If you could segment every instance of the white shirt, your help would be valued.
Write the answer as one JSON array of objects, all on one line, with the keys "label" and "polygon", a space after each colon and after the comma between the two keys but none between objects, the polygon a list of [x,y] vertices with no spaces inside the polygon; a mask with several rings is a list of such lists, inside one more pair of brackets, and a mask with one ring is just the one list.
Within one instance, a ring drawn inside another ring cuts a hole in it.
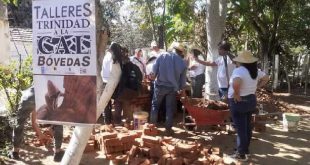
[{"label": "white shirt", "polygon": [[[201,64],[192,58],[190,60],[189,68],[191,68],[193,66],[197,67],[194,69],[189,70],[189,76],[191,77],[195,77],[204,73],[205,71],[205,66],[202,64]],[[200,54],[198,57],[199,60],[204,60],[202,56]]]},{"label": "white shirt", "polygon": [[233,79],[239,77],[237,78],[241,78],[242,82],[240,88],[240,96],[246,96],[251,94],[255,94],[257,87],[258,80],[265,76],[266,74],[260,70],[258,68],[258,75],[256,79],[252,79],[248,71],[245,67],[241,66],[235,69],[234,70],[230,79],[230,86],[228,92],[228,98],[233,98],[234,90],[232,86],[233,84]]},{"label": "white shirt", "polygon": [[150,75],[151,72],[152,74],[152,69],[154,64],[156,60],[155,58],[153,61],[149,62],[146,66],[146,75]]},{"label": "white shirt", "polygon": [[150,57],[154,57],[152,56],[158,57],[160,55],[161,51],[160,49],[158,52],[157,52],[153,50],[150,52],[149,58]]},{"label": "white shirt", "polygon": [[139,67],[140,70],[143,75],[145,74],[145,63],[144,63],[142,58],[139,58],[139,59],[135,56],[131,56],[130,59],[131,62]]},{"label": "white shirt", "polygon": [[110,76],[112,67],[112,62],[113,62],[111,53],[107,51],[103,59],[102,65],[101,76],[104,83],[108,83],[107,82]]},{"label": "white shirt", "polygon": [[[223,56],[218,57],[215,61],[216,65],[217,63],[218,68],[217,75],[217,79],[219,88],[227,88],[228,86],[228,80],[226,74],[225,64],[224,61]],[[233,69],[234,71],[235,66],[228,56],[227,57],[227,61],[228,73],[230,79]]]}]

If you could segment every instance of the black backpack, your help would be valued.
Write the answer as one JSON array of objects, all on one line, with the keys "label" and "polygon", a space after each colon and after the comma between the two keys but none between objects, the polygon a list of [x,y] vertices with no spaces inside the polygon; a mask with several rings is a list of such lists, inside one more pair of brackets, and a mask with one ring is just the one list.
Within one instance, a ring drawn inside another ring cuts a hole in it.
[{"label": "black backpack", "polygon": [[112,98],[114,99],[120,97],[124,91],[128,89],[131,90],[138,92],[139,92],[142,86],[142,82],[143,76],[138,66],[129,61],[126,63],[121,65],[122,74],[118,85],[113,94]]}]

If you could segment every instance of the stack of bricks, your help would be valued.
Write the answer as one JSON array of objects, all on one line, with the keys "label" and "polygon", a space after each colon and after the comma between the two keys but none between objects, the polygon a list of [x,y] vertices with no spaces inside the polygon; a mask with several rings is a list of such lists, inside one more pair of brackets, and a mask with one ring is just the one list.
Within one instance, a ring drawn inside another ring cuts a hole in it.
[{"label": "stack of bricks", "polygon": [[145,123],[143,127],[143,134],[149,136],[157,136],[158,135],[158,131],[157,127],[153,124],[151,124]]},{"label": "stack of bricks", "polygon": [[94,135],[90,135],[92,136],[90,137],[86,146],[84,150],[84,153],[91,152],[92,152],[96,151],[98,146],[97,143],[96,139]]},{"label": "stack of bricks", "polygon": [[156,127],[150,124],[146,124],[143,130],[137,130],[129,131],[126,133],[120,132],[105,132],[100,134],[97,138],[100,144],[101,148],[104,152],[108,159],[112,160],[113,164],[123,164],[127,163],[130,165],[139,165],[143,164],[145,165],[152,164],[167,165],[165,164],[173,165],[186,164],[184,165],[195,164],[197,165],[208,164],[212,162],[215,164],[223,161],[223,159],[215,154],[219,154],[219,149],[217,148],[209,147],[204,150],[200,143],[195,142],[183,141],[170,137],[165,137],[155,136],[159,133]]},{"label": "stack of bricks", "polygon": [[[114,160],[118,156],[126,154],[131,148],[132,146],[137,144],[138,143],[134,140],[142,135],[132,131],[130,131],[121,133],[114,131],[112,132],[104,132],[97,134],[96,138],[99,144],[100,150],[104,152],[108,159],[110,159]],[[117,158],[121,160],[125,158],[121,156]]]},{"label": "stack of bricks", "polygon": [[183,159],[184,163],[187,164],[191,164],[200,157],[201,148],[199,147],[201,146],[194,142],[178,142],[175,147],[175,151],[176,157],[184,158]]}]

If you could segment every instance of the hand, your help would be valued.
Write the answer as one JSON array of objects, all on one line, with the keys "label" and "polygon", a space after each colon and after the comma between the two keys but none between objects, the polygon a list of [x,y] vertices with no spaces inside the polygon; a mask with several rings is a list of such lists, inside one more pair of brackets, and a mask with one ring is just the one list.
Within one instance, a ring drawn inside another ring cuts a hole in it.
[{"label": "hand", "polygon": [[234,98],[235,103],[243,101],[242,100],[241,98],[240,95],[238,95],[234,94],[233,98]]},{"label": "hand", "polygon": [[178,93],[181,97],[186,97],[186,93],[185,90],[179,90]]},{"label": "hand", "polygon": [[39,141],[43,144],[45,145],[51,142],[51,139],[47,136],[41,133],[41,134],[38,135]]},{"label": "hand", "polygon": [[154,73],[150,73],[149,78],[151,80],[155,80],[156,77],[155,77]]}]

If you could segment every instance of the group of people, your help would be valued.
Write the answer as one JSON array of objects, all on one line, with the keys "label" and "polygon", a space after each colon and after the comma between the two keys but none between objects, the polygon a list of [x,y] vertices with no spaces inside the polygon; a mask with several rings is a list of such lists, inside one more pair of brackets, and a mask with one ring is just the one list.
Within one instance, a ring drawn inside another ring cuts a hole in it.
[{"label": "group of people", "polygon": [[[191,84],[191,96],[195,98],[203,98],[203,86],[205,83],[205,66],[218,67],[217,74],[218,89],[220,98],[228,100],[229,105],[233,122],[237,132],[237,146],[235,158],[241,160],[247,160],[246,154],[249,154],[249,147],[252,134],[251,120],[251,116],[256,107],[256,89],[266,84],[268,80],[268,76],[257,67],[257,63],[258,59],[253,56],[250,51],[244,50],[235,57],[230,53],[230,44],[224,41],[219,43],[218,52],[220,56],[214,61],[205,61],[203,53],[198,47],[191,47],[188,54],[183,44],[175,42],[172,44],[168,51],[162,51],[158,48],[157,44],[154,40],[151,44],[151,55],[146,62],[142,59],[143,53],[142,49],[135,49],[135,55],[129,57],[129,50],[117,43],[112,43],[105,55],[102,64],[101,74],[104,88],[105,87],[112,73],[112,64],[119,63],[122,71],[122,75],[119,84],[112,97],[114,101],[115,109],[115,114],[112,118],[112,106],[110,102],[105,109],[103,115],[105,124],[121,124],[122,114],[131,113],[127,105],[129,99],[138,94],[139,88],[137,81],[142,81],[142,79],[148,79],[151,83],[151,99],[152,97],[150,116],[150,122],[154,124],[158,124],[158,116],[160,108],[164,106],[165,112],[165,133],[170,136],[174,133],[172,129],[174,114],[177,102],[176,98],[176,94],[185,95],[186,80],[189,80]],[[35,119],[34,108],[35,110],[33,87],[24,92],[17,115],[18,124],[13,133],[13,149],[9,156],[16,159],[19,157],[18,153],[22,139],[23,127],[27,117],[32,112]],[[62,126],[58,125],[53,127],[55,143],[54,154],[54,161],[60,161],[63,154],[61,146],[63,130]],[[40,139],[44,141],[44,137],[34,122],[34,127]],[[127,93],[129,97],[123,96]]]},{"label": "group of people", "polygon": [[181,93],[185,95],[184,89],[186,85],[187,71],[188,71],[191,83],[191,97],[201,98],[202,94],[205,76],[205,66],[218,67],[217,74],[217,80],[219,88],[219,97],[223,100],[227,100],[231,113],[232,120],[237,133],[237,144],[236,153],[232,157],[245,162],[249,153],[249,147],[252,134],[251,118],[253,113],[255,112],[257,103],[255,94],[257,89],[263,86],[268,82],[269,78],[266,74],[259,69],[257,64],[258,60],[250,51],[246,50],[239,52],[237,57],[234,57],[230,51],[231,45],[225,41],[219,42],[218,49],[219,57],[214,61],[205,61],[202,55],[202,51],[196,47],[191,47],[189,53],[189,62],[185,58],[187,55],[184,46],[180,43],[175,43],[171,46],[169,51],[160,53],[153,62],[151,72],[150,70],[149,78],[154,81],[154,90],[152,94],[152,106],[150,119],[151,123],[157,124],[158,120],[158,115],[159,109],[162,103],[165,103],[166,116],[165,129],[166,133],[170,135],[173,134],[172,126],[173,124],[173,115],[176,108],[176,93]]},{"label": "group of people", "polygon": [[[230,52],[230,44],[225,41],[219,42],[218,49],[219,56],[214,62],[201,60],[195,53],[193,57],[196,63],[197,62],[194,68],[198,70],[199,66],[203,65],[208,66],[218,67],[217,73],[217,77],[219,97],[223,100],[227,100],[230,109],[233,125],[237,132],[237,145],[236,152],[232,156],[232,157],[241,161],[246,161],[248,158],[250,141],[252,136],[252,127],[251,122],[252,114],[255,112],[257,103],[255,94],[257,89],[263,86],[268,82],[269,78],[266,74],[259,69],[257,64],[258,58],[254,57],[250,51],[246,50],[239,52],[238,56],[234,57]],[[202,90],[199,76],[201,72],[197,70],[198,74],[192,80],[193,97],[201,97],[201,94],[195,94]],[[191,72],[192,67],[188,68]],[[200,86],[196,87],[198,83]]]}]

